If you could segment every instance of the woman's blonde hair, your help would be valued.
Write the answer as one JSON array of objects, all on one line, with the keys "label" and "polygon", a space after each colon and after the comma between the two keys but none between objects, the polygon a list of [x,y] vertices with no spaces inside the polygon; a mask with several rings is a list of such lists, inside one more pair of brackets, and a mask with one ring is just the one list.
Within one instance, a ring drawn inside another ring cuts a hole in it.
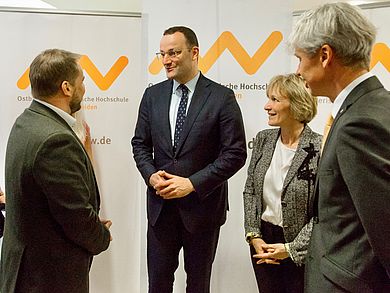
[{"label": "woman's blonde hair", "polygon": [[269,83],[267,87],[266,93],[269,98],[270,92],[273,91],[284,97],[289,98],[290,102],[290,111],[293,117],[298,121],[305,124],[310,122],[315,116],[317,112],[317,97],[311,95],[304,81],[301,77],[296,74],[288,74],[284,75],[278,75],[272,78]]}]

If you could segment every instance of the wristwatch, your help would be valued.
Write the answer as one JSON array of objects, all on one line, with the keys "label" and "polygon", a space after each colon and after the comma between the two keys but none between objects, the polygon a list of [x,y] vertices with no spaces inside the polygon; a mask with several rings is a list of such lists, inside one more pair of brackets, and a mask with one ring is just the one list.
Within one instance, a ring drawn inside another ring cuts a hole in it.
[{"label": "wristwatch", "polygon": [[250,232],[246,234],[246,239],[247,243],[249,243],[250,244],[252,240],[257,238],[261,238],[261,235],[259,233],[255,232]]}]

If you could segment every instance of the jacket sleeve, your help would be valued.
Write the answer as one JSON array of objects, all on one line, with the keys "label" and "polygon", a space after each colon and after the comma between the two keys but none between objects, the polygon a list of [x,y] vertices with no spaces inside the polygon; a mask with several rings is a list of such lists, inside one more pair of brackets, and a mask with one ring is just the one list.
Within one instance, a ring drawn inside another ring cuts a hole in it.
[{"label": "jacket sleeve", "polygon": [[306,257],[308,248],[310,241],[313,225],[313,219],[311,219],[301,230],[299,233],[292,242],[289,243],[289,251],[291,259],[298,265],[303,265],[305,262]]},{"label": "jacket sleeve", "polygon": [[147,95],[147,90],[146,90],[141,101],[139,109],[138,118],[135,130],[135,134],[131,141],[133,149],[133,156],[136,163],[137,167],[147,186],[149,186],[149,179],[151,175],[157,171],[154,164],[153,155],[153,144],[150,126],[149,115],[149,110]]},{"label": "jacket sleeve", "polygon": [[71,241],[95,255],[107,249],[110,242],[110,232],[100,221],[98,216],[97,197],[97,191],[94,187],[96,183],[92,172],[87,169],[87,158],[81,146],[76,139],[71,133],[65,133],[64,132],[51,134],[41,145],[38,150],[32,166],[34,178],[42,189],[46,197],[51,215],[62,228],[66,236]]},{"label": "jacket sleeve", "polygon": [[220,117],[219,121],[220,139],[219,137],[220,151],[219,156],[211,163],[204,168],[195,173],[189,177],[197,193],[201,200],[206,198],[208,194],[218,186],[235,174],[238,170],[242,168],[245,163],[247,155],[246,148],[245,132],[241,112],[233,92],[230,90],[221,98]]},{"label": "jacket sleeve", "polygon": [[247,173],[247,177],[245,185],[243,194],[244,204],[244,221],[245,233],[253,232],[261,234],[260,220],[261,214],[261,206],[259,206],[259,195],[255,193],[254,182],[254,177],[255,167],[262,155],[262,148],[264,140],[263,132],[259,132],[257,135],[255,140],[251,158]]}]

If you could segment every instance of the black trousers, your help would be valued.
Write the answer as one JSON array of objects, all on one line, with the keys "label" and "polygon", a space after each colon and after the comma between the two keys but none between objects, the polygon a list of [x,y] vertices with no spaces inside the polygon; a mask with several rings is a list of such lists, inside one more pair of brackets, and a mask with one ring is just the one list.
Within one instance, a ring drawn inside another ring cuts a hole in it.
[{"label": "black trousers", "polygon": [[220,227],[204,231],[194,233],[188,232],[184,226],[174,200],[171,200],[166,202],[155,226],[148,225],[147,240],[147,257],[149,284],[149,293],[171,293],[173,290],[174,274],[179,264],[179,252],[183,247],[184,257],[184,268],[187,274],[186,289],[187,293],[210,293],[210,281],[212,265],[215,256],[219,235]]},{"label": "black trousers", "polygon": [[4,236],[3,235],[5,222],[5,219],[2,213],[3,212],[1,211],[5,209],[5,205],[4,204],[0,204],[0,237]]},{"label": "black trousers", "polygon": [[[259,292],[264,293],[297,293],[304,292],[304,266],[298,266],[289,258],[282,260],[280,265],[266,264],[255,264],[259,260],[252,257],[256,253],[252,245],[250,247],[251,257]],[[261,231],[263,239],[266,243],[284,243],[286,242],[284,237],[283,230],[280,226],[277,226],[267,222],[263,221],[261,223]]]},{"label": "black trousers", "polygon": [[3,235],[4,228],[5,222],[5,220],[3,215],[0,209],[0,239]]}]

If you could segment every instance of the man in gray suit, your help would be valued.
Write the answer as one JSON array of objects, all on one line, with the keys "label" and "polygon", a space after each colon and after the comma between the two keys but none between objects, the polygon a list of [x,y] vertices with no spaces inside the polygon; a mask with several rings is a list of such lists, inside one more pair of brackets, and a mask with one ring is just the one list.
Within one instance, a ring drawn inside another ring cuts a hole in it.
[{"label": "man in gray suit", "polygon": [[79,63],[80,55],[57,49],[45,50],[35,58],[30,67],[31,88],[34,101],[17,119],[11,131],[7,146],[5,168],[5,181],[7,193],[6,219],[0,269],[0,292],[59,293],[88,293],[88,276],[93,256],[107,249],[111,238],[109,230],[112,221],[100,219],[98,215],[100,199],[96,180],[91,162],[83,146],[72,129],[75,119],[70,115],[80,109],[80,104],[85,91],[83,71]]},{"label": "man in gray suit", "polygon": [[298,72],[304,79],[314,95],[329,97],[333,104],[331,113],[334,120],[324,146],[319,168],[313,207],[314,227],[307,259],[305,288],[307,292],[390,292],[390,213],[390,116],[388,112],[390,108],[390,95],[377,78],[369,72],[370,56],[376,33],[374,26],[357,8],[345,3],[334,3],[324,5],[303,15],[298,21],[290,37],[290,44],[299,60]]}]

